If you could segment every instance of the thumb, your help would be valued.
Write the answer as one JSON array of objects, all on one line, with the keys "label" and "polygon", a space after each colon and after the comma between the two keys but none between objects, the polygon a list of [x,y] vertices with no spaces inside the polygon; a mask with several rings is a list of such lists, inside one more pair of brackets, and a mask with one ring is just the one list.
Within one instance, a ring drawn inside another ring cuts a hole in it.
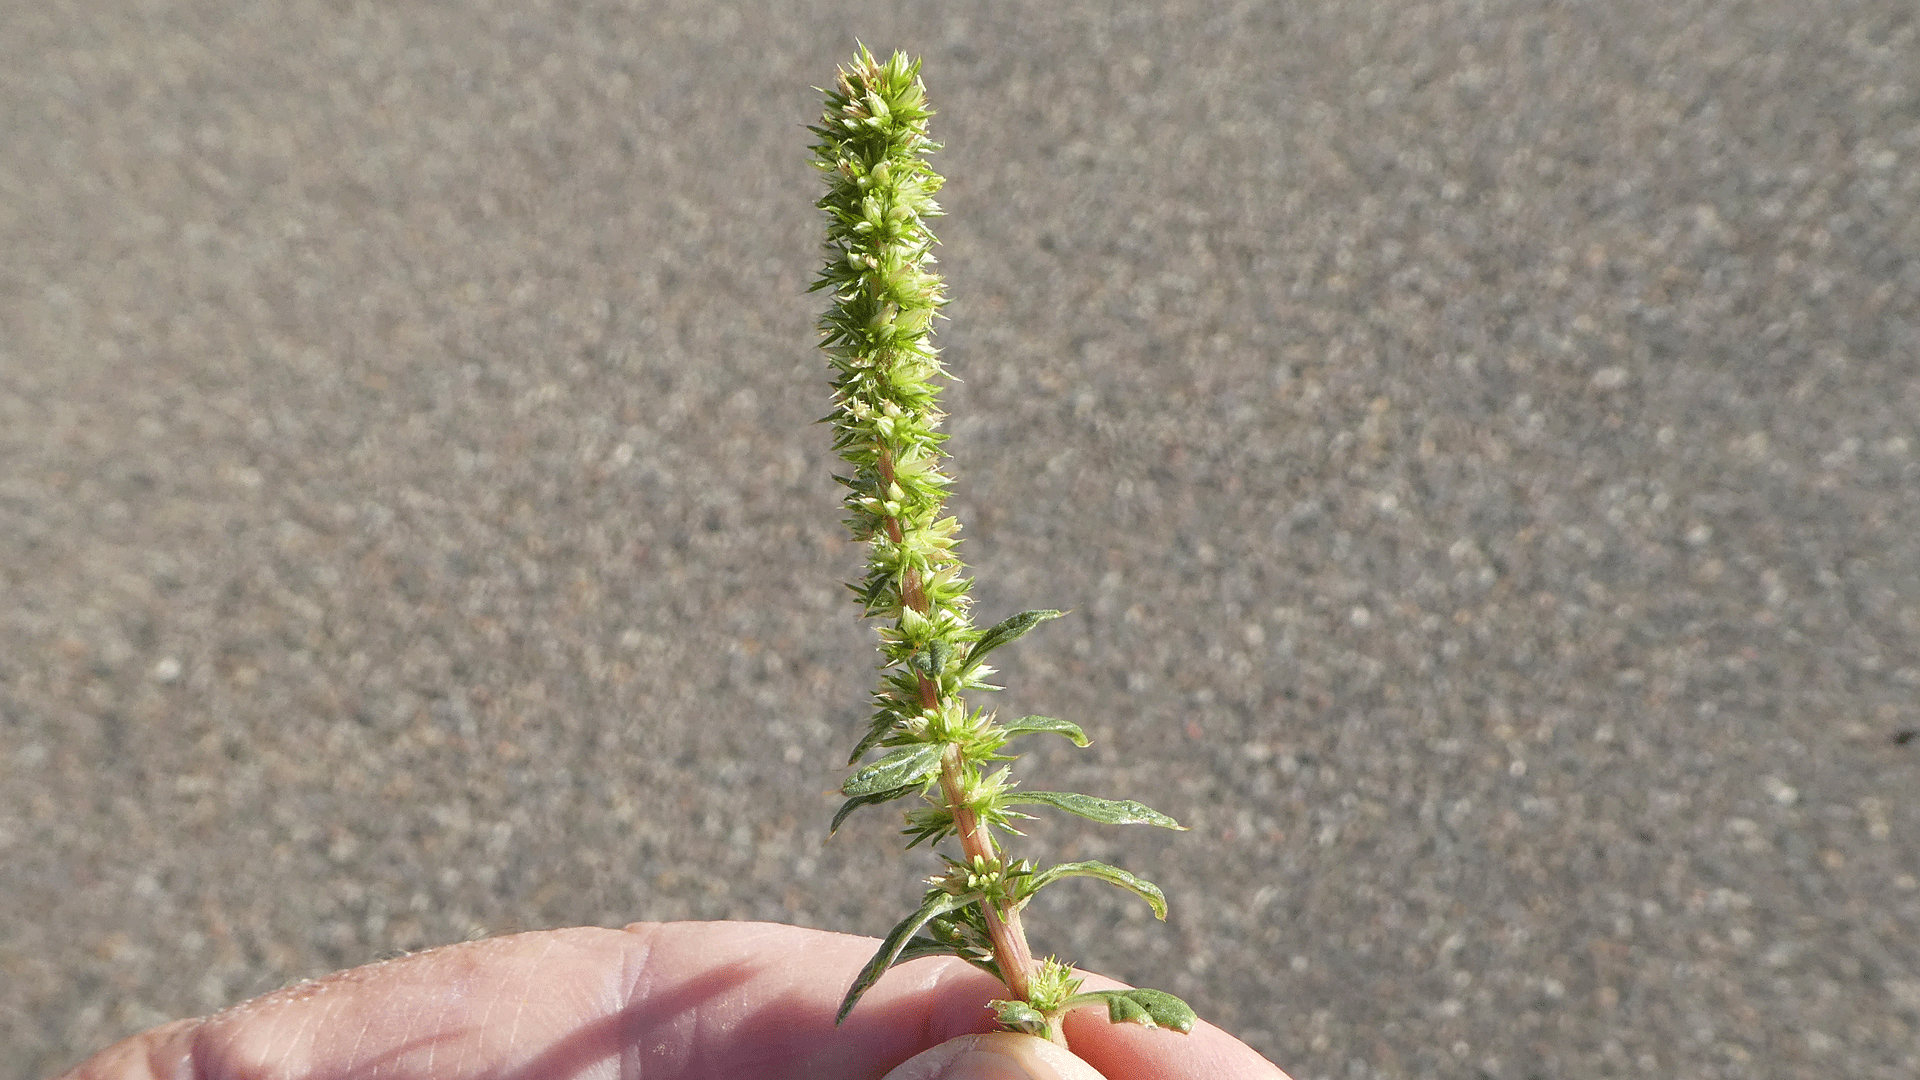
[{"label": "thumb", "polygon": [[960,1036],[911,1058],[887,1074],[882,1080],[1103,1080],[1101,1074],[1063,1048],[1036,1036],[1007,1032]]}]

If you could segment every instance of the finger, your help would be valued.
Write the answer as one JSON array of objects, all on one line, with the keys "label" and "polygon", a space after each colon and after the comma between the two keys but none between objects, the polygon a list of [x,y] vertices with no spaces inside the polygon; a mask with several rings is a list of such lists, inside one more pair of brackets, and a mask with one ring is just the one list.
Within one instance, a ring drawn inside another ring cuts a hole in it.
[{"label": "finger", "polygon": [[680,923],[535,932],[450,946],[335,974],[255,999],[207,1019],[172,1024],[116,1046],[79,1067],[74,1077],[126,1080],[206,1074],[298,1078],[379,1073],[383,1077],[449,1080],[486,1075],[564,1078],[595,1071],[668,1080],[825,1075],[876,1078],[892,1065],[948,1038],[990,1026],[981,1004],[991,996],[992,979],[958,964],[916,966],[875,989],[838,1031],[832,1023],[837,997],[870,955],[872,940],[772,924]]},{"label": "finger", "polygon": [[[218,1074],[302,1078],[379,1072],[383,1077],[449,1080],[485,1075],[564,1078],[604,1070],[656,1080],[702,1080],[743,1076],[877,1078],[894,1065],[950,1038],[991,1027],[984,1003],[995,995],[996,981],[954,959],[903,964],[874,987],[843,1026],[832,1023],[841,993],[871,953],[873,940],[767,923],[636,924],[623,931],[583,928],[523,934],[447,947],[352,970],[271,994],[204,1020],[176,1023],[126,1042],[81,1065],[72,1076],[100,1080]],[[1125,1046],[1088,1030],[1095,1051]],[[1151,1069],[1124,1078],[1202,1075]]]}]

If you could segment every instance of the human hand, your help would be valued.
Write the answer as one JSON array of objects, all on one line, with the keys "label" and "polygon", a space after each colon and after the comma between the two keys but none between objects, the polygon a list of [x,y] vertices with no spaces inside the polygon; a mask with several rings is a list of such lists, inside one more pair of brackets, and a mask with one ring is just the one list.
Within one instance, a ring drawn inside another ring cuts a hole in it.
[{"label": "human hand", "polygon": [[[538,1080],[594,1076],[688,1080],[1286,1080],[1285,1075],[1244,1044],[1203,1021],[1188,1035],[1108,1023],[1096,1010],[1080,1010],[1065,1023],[1074,1056],[1031,1036],[995,1034],[985,1004],[1000,988],[991,977],[953,958],[921,960],[891,971],[837,1029],[832,1019],[844,989],[875,948],[871,939],[768,923],[691,922],[540,931],[449,946],[349,970],[269,994],[206,1018],[177,1021],[118,1043],[75,1067],[66,1080],[154,1080],[182,1076],[241,1076],[310,1080],[377,1075],[385,1080],[465,1080],[486,1077]],[[1118,987],[1114,982],[1090,975],[1088,988]]]}]

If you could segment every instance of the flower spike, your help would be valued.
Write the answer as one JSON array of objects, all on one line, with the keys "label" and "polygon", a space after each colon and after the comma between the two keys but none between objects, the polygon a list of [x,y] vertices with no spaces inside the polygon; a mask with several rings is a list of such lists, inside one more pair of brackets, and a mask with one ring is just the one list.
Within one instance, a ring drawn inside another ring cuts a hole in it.
[{"label": "flower spike", "polygon": [[1116,867],[1087,861],[1040,869],[1005,855],[992,829],[1017,835],[1018,804],[1046,806],[1106,823],[1181,826],[1142,804],[1063,792],[1021,791],[995,763],[1015,760],[1001,751],[1016,736],[1058,733],[1084,747],[1087,737],[1074,724],[1036,715],[1001,725],[991,712],[966,707],[964,690],[993,690],[984,657],[1062,612],[1027,610],[979,632],[970,621],[969,579],[959,558],[958,521],[942,514],[952,479],[945,471],[939,393],[948,376],[931,341],[932,326],[948,299],[934,265],[930,220],[941,215],[934,197],[943,182],[925,160],[939,146],[928,136],[929,109],[918,60],[896,53],[883,63],[862,45],[828,90],[812,153],[828,189],[817,203],[827,222],[824,265],[812,288],[832,298],[817,326],[833,374],[832,445],[850,470],[839,477],[849,534],[867,546],[867,574],[851,587],[865,616],[889,621],[878,632],[883,671],[868,726],[849,762],[885,750],[846,778],[833,830],[860,807],[918,796],[921,802],[905,814],[909,846],[957,842],[961,858],[942,854],[948,872],[933,879],[920,908],[897,925],[849,990],[838,1013],[842,1019],[891,965],[926,955],[955,955],[1000,977],[1010,997],[993,1005],[1004,1027],[1064,1041],[1057,1018],[1071,1007],[1106,1005],[1113,1019],[1188,1030],[1192,1011],[1160,991],[1081,994],[1067,964],[1031,956],[1020,912],[1039,887],[1069,876],[1096,876],[1142,895],[1163,918],[1165,901],[1156,887]]}]

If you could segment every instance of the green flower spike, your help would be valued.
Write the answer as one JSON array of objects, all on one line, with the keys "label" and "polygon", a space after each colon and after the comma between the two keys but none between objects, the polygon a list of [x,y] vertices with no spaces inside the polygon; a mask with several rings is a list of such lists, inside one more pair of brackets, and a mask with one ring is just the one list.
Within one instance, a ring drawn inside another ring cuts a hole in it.
[{"label": "green flower spike", "polygon": [[832,829],[860,807],[917,795],[904,830],[914,844],[956,842],[961,857],[942,855],[947,872],[931,879],[919,909],[895,926],[847,993],[838,1014],[841,1020],[891,965],[925,955],[954,955],[992,973],[1005,984],[1010,998],[992,1004],[1003,1026],[1064,1042],[1058,1018],[1072,1007],[1106,1005],[1111,1020],[1190,1031],[1193,1011],[1169,994],[1150,990],[1081,992],[1067,964],[1031,956],[1020,913],[1037,889],[1068,876],[1097,877],[1136,892],[1164,919],[1165,903],[1159,888],[1116,867],[1088,860],[1040,869],[1005,855],[993,829],[1016,835],[1017,806],[1044,806],[1107,823],[1180,827],[1174,820],[1138,803],[1063,792],[1021,791],[995,763],[1015,760],[1001,751],[1017,736],[1054,733],[1086,746],[1079,726],[1044,716],[999,723],[992,712],[967,708],[964,692],[994,690],[985,657],[1062,612],[1027,610],[979,632],[969,619],[969,581],[957,554],[959,523],[942,515],[951,477],[944,471],[939,390],[947,375],[930,340],[933,321],[946,300],[941,279],[931,271],[935,240],[928,227],[942,179],[929,168],[928,108],[918,61],[897,53],[883,64],[862,46],[829,92],[812,151],[828,188],[817,204],[827,217],[826,263],[814,287],[833,298],[819,325],[833,373],[832,443],[851,471],[835,478],[847,488],[845,525],[867,548],[867,573],[852,589],[867,616],[881,619],[882,674],[871,719],[848,764],[877,749],[884,751],[849,775]]}]

